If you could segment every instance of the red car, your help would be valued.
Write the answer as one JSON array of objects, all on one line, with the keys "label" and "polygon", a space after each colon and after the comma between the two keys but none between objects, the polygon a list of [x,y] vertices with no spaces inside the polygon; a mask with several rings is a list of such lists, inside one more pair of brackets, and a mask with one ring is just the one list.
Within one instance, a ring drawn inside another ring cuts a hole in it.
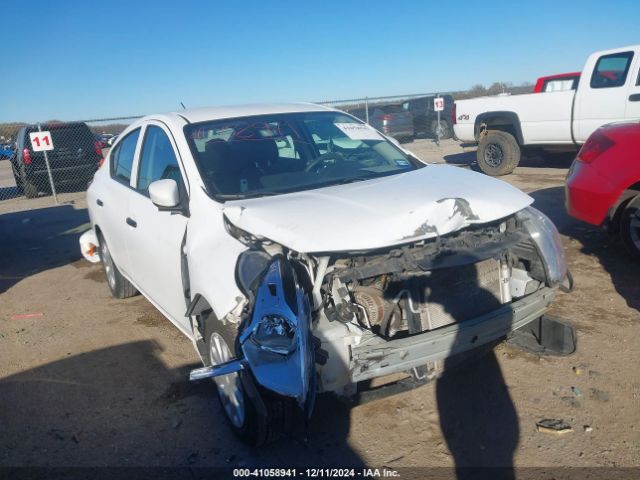
[{"label": "red car", "polygon": [[602,225],[620,234],[627,248],[636,259],[640,260],[640,122],[631,122],[606,125],[596,130],[581,148],[568,173],[566,184],[566,207],[569,215],[594,225]]}]

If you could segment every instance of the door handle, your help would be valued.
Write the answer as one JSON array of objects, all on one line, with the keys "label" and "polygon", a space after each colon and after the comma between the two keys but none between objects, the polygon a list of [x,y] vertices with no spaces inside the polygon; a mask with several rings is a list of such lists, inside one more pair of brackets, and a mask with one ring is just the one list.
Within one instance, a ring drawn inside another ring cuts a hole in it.
[{"label": "door handle", "polygon": [[629,101],[635,102],[640,101],[640,93],[636,93],[638,94],[633,94],[628,97]]},{"label": "door handle", "polygon": [[97,199],[96,202],[97,205],[101,207],[103,206],[103,201],[101,199]]},{"label": "door handle", "polygon": [[138,227],[137,226],[137,222],[131,218],[129,217],[126,218],[126,223],[130,226],[134,228]]}]

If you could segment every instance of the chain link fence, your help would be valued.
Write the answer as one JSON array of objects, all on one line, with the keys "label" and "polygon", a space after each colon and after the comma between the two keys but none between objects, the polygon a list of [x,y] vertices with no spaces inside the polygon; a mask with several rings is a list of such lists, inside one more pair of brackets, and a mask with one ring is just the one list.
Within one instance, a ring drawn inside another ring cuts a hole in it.
[{"label": "chain link fence", "polygon": [[[30,208],[29,201],[39,198],[49,204],[55,204],[65,200],[69,193],[82,194],[119,134],[140,115],[66,122],[55,120],[35,124],[15,123],[0,124],[0,213]],[[345,111],[368,123],[380,131],[403,142],[418,138],[444,139],[453,137],[451,113],[455,99],[498,93],[526,93],[531,91],[531,86],[513,87],[495,83],[489,89],[479,86],[464,92],[443,92],[322,101],[317,103]],[[433,100],[437,97],[442,98],[442,111],[436,111]]]},{"label": "chain link fence", "polygon": [[11,210],[11,204],[17,205],[17,200],[28,199],[50,196],[54,204],[59,202],[59,195],[68,193],[85,191],[96,170],[98,169],[115,139],[129,124],[140,116],[123,117],[64,122],[56,120],[33,124],[17,123],[0,124],[0,211]]}]

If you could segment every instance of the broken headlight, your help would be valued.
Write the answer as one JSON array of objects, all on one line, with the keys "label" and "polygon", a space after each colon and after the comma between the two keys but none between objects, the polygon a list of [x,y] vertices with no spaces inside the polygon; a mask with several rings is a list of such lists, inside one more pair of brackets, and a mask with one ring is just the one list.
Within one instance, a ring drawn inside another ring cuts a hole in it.
[{"label": "broken headlight", "polygon": [[240,335],[240,342],[243,353],[257,382],[262,386],[279,394],[295,398],[301,407],[310,412],[315,394],[314,383],[315,368],[313,345],[311,339],[311,318],[308,297],[298,282],[294,269],[288,260],[280,254],[273,258],[254,285],[255,290],[253,310],[249,323]]},{"label": "broken headlight", "polygon": [[277,314],[266,314],[260,319],[250,339],[257,344],[261,349],[282,355],[287,355],[295,349],[294,338],[295,340],[296,326],[292,321],[281,315]]},{"label": "broken headlight", "polygon": [[559,232],[551,220],[544,214],[538,210],[532,207],[527,207],[516,214],[516,217],[521,221],[528,232],[531,238],[535,243],[543,260],[548,281],[552,285],[556,285],[561,283],[567,278],[567,267],[564,250],[562,244]]}]

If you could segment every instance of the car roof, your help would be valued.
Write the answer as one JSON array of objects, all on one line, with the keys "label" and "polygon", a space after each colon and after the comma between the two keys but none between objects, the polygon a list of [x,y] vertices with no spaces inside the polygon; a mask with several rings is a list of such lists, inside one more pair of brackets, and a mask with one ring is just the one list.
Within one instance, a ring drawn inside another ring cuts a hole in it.
[{"label": "car roof", "polygon": [[175,117],[180,117],[190,123],[197,123],[207,121],[230,118],[269,114],[327,111],[335,110],[325,106],[309,103],[268,103],[266,104],[253,104],[226,106],[209,107],[195,108],[172,112],[165,114]]}]

